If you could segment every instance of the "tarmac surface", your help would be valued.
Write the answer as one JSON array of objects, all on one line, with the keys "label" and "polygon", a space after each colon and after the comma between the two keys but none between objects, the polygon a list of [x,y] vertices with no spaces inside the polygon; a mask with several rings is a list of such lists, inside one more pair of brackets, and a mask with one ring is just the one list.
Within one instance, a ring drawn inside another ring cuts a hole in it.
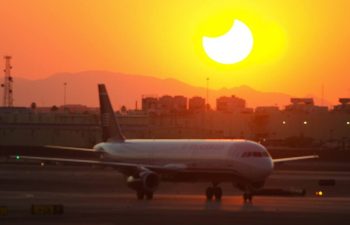
[{"label": "tarmac surface", "polygon": [[[251,204],[243,203],[241,193],[230,184],[223,184],[224,197],[221,202],[213,201],[206,201],[204,194],[205,188],[209,185],[204,183],[162,183],[153,200],[137,200],[134,192],[126,187],[123,176],[111,169],[65,166],[12,165],[0,164],[0,207],[6,207],[7,211],[6,215],[0,215],[0,224],[131,224],[185,224],[228,224],[232,225],[265,224],[273,225],[278,224],[347,224],[350,220],[350,172],[334,171],[311,171],[277,170],[268,180],[266,187],[277,188],[305,188],[307,192],[306,197],[286,197],[256,196]],[[37,205],[49,205],[54,204],[63,205],[65,211],[60,215],[31,215],[32,204]],[[335,179],[336,186],[321,187],[317,184],[319,179]],[[319,197],[315,195],[315,191],[323,191],[324,197]]]}]

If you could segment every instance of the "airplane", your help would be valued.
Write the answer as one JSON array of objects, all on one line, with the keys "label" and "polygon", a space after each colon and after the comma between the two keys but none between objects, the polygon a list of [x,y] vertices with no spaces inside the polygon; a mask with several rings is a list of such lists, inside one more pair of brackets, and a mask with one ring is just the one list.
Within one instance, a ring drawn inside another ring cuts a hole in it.
[{"label": "airplane", "polygon": [[257,142],[246,140],[236,139],[186,140],[126,139],[122,132],[112,107],[105,84],[98,84],[101,123],[102,127],[103,142],[96,144],[92,149],[60,146],[46,146],[52,148],[65,150],[97,152],[100,158],[96,160],[75,159],[47,157],[15,156],[17,158],[50,162],[55,162],[109,166],[114,168],[125,176],[128,187],[136,191],[137,199],[153,199],[154,193],[162,181],[177,182],[207,182],[211,184],[205,191],[207,200],[221,200],[223,193],[220,184],[226,182],[230,182],[243,193],[244,202],[251,202],[254,191],[262,189],[266,180],[272,172],[276,163],[317,158],[317,155],[312,155],[296,157],[273,159],[265,147]]}]

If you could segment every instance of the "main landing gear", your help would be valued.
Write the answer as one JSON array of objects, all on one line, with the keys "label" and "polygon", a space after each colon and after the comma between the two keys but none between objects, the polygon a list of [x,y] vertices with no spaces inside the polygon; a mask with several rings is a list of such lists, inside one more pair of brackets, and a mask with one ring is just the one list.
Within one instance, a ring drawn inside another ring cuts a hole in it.
[{"label": "main landing gear", "polygon": [[249,192],[244,192],[243,197],[244,203],[252,203],[252,199],[253,197],[251,193]]},{"label": "main landing gear", "polygon": [[152,200],[153,198],[153,192],[149,191],[146,191],[140,190],[136,192],[137,199],[139,200],[143,200],[145,198],[148,200]]},{"label": "main landing gear", "polygon": [[206,190],[206,197],[208,201],[211,201],[215,196],[215,200],[220,201],[222,197],[223,193],[221,187],[216,186],[218,185],[213,185],[213,187],[208,187]]}]

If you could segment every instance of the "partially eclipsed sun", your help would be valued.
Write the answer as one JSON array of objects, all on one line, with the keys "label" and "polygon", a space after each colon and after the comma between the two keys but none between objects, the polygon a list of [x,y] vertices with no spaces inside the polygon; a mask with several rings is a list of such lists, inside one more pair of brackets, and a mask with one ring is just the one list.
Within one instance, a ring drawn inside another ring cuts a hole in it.
[{"label": "partially eclipsed sun", "polygon": [[253,47],[253,38],[251,30],[242,22],[238,20],[235,20],[231,29],[225,34],[221,36],[217,37],[203,37],[202,43],[205,51],[208,56],[213,60],[219,63],[224,64],[232,64],[237,63],[245,59],[250,53]]}]

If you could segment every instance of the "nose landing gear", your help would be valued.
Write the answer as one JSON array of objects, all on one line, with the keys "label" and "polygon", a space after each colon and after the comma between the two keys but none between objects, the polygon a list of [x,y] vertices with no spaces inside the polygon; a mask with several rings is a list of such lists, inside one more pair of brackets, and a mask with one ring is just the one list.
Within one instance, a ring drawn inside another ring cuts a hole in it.
[{"label": "nose landing gear", "polygon": [[223,192],[221,188],[222,187],[219,187],[215,185],[212,186],[214,187],[208,187],[206,190],[206,197],[208,201],[211,201],[215,196],[215,200],[220,201],[222,198]]},{"label": "nose landing gear", "polygon": [[137,199],[139,200],[143,200],[145,198],[148,200],[152,200],[153,198],[153,192],[147,191],[147,192],[140,190],[139,189],[136,193]]},{"label": "nose landing gear", "polygon": [[249,192],[244,192],[243,197],[244,203],[252,203],[252,199],[253,197],[251,193]]}]

